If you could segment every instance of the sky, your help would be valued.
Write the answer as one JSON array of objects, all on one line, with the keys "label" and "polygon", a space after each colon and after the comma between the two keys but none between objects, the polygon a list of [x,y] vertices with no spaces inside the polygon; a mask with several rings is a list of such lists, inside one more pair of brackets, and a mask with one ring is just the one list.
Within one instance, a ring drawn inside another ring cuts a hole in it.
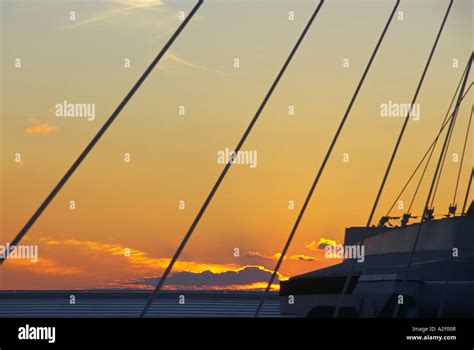
[{"label": "sky", "polygon": [[[38,262],[11,259],[0,267],[0,289],[150,288],[156,283],[224,166],[217,161],[218,152],[235,147],[318,3],[314,1],[206,1],[111,127],[31,229],[22,244],[39,246]],[[0,245],[12,240],[137,80],[180,23],[180,12],[188,14],[194,1],[125,0],[117,1],[1,1],[1,162]],[[257,154],[256,167],[234,163],[183,252],[168,283],[169,289],[215,289],[252,290],[265,286],[333,136],[392,9],[395,1],[326,1],[242,149]],[[403,0],[351,112],[281,268],[279,280],[340,262],[324,257],[324,245],[343,242],[345,227],[364,226],[404,118],[380,116],[380,107],[387,102],[410,104],[449,1]],[[418,98],[420,119],[410,121],[375,217],[384,215],[439,129],[472,49],[472,1],[455,1]],[[452,159],[461,154],[472,101],[472,92],[461,106],[435,204],[436,214],[445,214],[452,198],[459,164]],[[56,117],[56,105],[62,102],[95,104],[95,119]],[[461,206],[472,164],[472,143],[469,139],[457,202]],[[412,213],[421,213],[429,181],[424,181]],[[402,197],[406,207],[414,191],[412,185]],[[426,177],[430,179],[435,168],[432,162]],[[396,208],[392,215],[401,215],[405,210]],[[14,66],[19,57],[22,67]],[[127,58],[131,67],[123,67]]]}]

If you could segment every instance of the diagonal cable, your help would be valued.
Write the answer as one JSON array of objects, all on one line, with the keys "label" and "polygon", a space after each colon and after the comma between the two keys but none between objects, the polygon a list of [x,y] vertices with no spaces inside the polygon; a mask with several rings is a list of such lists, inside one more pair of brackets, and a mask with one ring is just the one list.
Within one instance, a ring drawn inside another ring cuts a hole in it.
[{"label": "diagonal cable", "polygon": [[[409,110],[398,137],[395,145],[385,173],[381,183],[375,200],[362,236],[362,240],[360,244],[362,245],[367,235],[367,230],[370,226],[376,209],[382,193],[400,144],[404,135],[412,110],[422,86],[435,51],[444,28],[454,0],[450,0],[450,2],[439,29],[430,53],[418,84]],[[338,298],[335,311],[333,315],[336,319],[339,315],[342,300],[346,293],[347,293],[355,265],[355,260],[352,261],[349,273],[346,278],[342,291]]]},{"label": "diagonal cable", "polygon": [[295,223],[282,251],[265,290],[262,296],[254,316],[257,318],[272,285],[277,275],[279,269],[287,252],[308,204],[309,204],[310,200],[322,174],[340,134],[349,115],[353,105],[374,60],[392,20],[401,0],[397,0],[395,5],[385,26],[372,54],[360,80],[337,130],[335,134],[328,150],[309,191]]},{"label": "diagonal cable", "polygon": [[463,203],[462,211],[461,212],[463,216],[466,212],[466,208],[470,192],[472,181],[472,180],[474,176],[474,168],[471,168],[471,172],[470,177],[466,191],[465,197]]},{"label": "diagonal cable", "polygon": [[[450,278],[449,269],[454,263],[455,255],[451,253],[453,251],[450,250],[448,266],[447,266],[445,274],[446,278],[442,288],[440,302],[438,308],[438,318],[442,317],[443,315],[446,304],[446,298],[448,287],[450,282]],[[464,145],[462,158],[457,179],[455,193],[454,192],[453,206],[456,202],[456,196],[458,188],[461,172],[463,160],[465,153],[466,146],[470,130],[471,123],[474,110],[474,106],[471,104],[471,111],[468,124]],[[457,226],[453,241],[452,249],[458,246],[458,242],[459,234],[465,223],[466,222],[460,220]],[[463,216],[465,212],[461,212],[461,216]]]},{"label": "diagonal cable", "polygon": [[97,143],[103,135],[112,124],[129,101],[138,90],[145,80],[174,42],[202,4],[204,0],[198,0],[198,2],[193,8],[189,14],[157,55],[132,88],[97,133],[65,174],[28,221],[10,244],[10,248],[0,259],[0,266],[4,262],[37,220],[66,183]]},{"label": "diagonal cable", "polygon": [[[385,216],[388,217],[398,201],[409,185],[421,166],[429,153],[428,164],[431,156],[439,138],[442,132],[448,124],[450,119],[454,116],[452,113],[448,116],[450,110],[457,94],[459,88],[461,84],[464,72],[459,82],[450,104],[446,115],[444,119],[441,127],[433,142],[428,148],[408,179],[400,192],[388,210]],[[415,197],[416,197],[416,190],[412,199],[410,207],[407,211],[409,213]],[[462,98],[462,101],[471,88],[473,83],[471,84]],[[423,178],[423,174],[419,180],[419,184]],[[424,173],[426,170],[426,165],[423,172]]]},{"label": "diagonal cable", "polygon": [[[458,98],[455,109],[455,114],[453,118],[450,123],[447,133],[434,174],[423,211],[421,215],[422,219],[418,225],[415,237],[406,268],[403,275],[404,276],[400,286],[398,289],[400,293],[402,293],[406,284],[414,256],[421,231],[422,228],[425,221],[423,218],[429,207],[430,200],[432,195],[438,173],[439,173],[445,151],[448,148],[451,134],[455,124],[461,102],[461,97],[463,94],[469,75],[472,64],[474,53],[471,53],[468,63],[468,68],[465,75],[463,83]],[[397,317],[401,305],[397,302],[392,317]]]},{"label": "diagonal cable", "polygon": [[[410,214],[417,195],[421,186],[422,182],[427,171],[427,169],[430,163],[430,161],[433,155],[438,141],[441,134],[445,127],[449,124],[450,120],[454,117],[454,113],[455,112],[451,113],[450,117],[446,119],[440,131],[434,141],[432,145],[431,151],[419,180],[419,181],[416,188],[411,200],[410,204],[408,208],[407,213]],[[471,84],[461,99],[461,102],[467,94],[472,86],[472,82]]]},{"label": "diagonal cable", "polygon": [[[146,314],[158,292],[164,284],[170,273],[174,265],[193,233],[193,232],[214,196],[232,164],[233,160],[231,159],[226,165],[221,173],[187,232],[159,281],[155,289],[148,300],[140,316],[140,317],[144,317]],[[324,0],[320,0],[318,5],[285,62],[259,107],[257,111],[243,135],[234,151],[235,156],[239,152],[271,96],[304,38],[305,37],[324,2]]]},{"label": "diagonal cable", "polygon": [[452,200],[453,206],[456,202],[456,199],[461,175],[463,163],[465,156],[466,148],[470,132],[472,119],[473,110],[471,107],[471,112],[467,127],[462,153],[461,160],[457,177],[456,184],[453,197],[453,202]]}]

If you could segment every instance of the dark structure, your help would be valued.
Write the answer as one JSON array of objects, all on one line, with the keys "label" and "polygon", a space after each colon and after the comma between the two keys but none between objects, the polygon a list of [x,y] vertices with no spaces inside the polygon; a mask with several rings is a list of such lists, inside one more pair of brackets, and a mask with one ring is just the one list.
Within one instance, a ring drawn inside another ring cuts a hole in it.
[{"label": "dark structure", "polygon": [[[399,317],[474,316],[474,210],[473,203],[465,215],[430,221],[423,224],[402,297],[398,292],[404,276],[419,223],[402,227],[389,228],[371,227],[364,242],[365,258],[363,262],[356,262],[347,293],[342,297],[340,316],[367,317],[391,317],[395,306],[399,304]],[[332,317],[339,297],[342,291],[352,261],[345,259],[342,263],[294,277],[281,283],[280,296],[280,308],[282,315],[304,317]],[[361,227],[346,228],[345,244],[357,245],[360,240]]]}]

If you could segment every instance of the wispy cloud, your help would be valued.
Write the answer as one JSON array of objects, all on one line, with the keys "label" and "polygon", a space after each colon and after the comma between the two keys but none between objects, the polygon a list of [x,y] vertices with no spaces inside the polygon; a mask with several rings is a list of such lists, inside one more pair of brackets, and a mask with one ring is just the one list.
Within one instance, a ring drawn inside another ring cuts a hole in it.
[{"label": "wispy cloud", "polygon": [[162,63],[157,69],[171,73],[178,74],[182,72],[182,68],[177,67],[185,67],[193,70],[197,70],[216,73],[223,74],[229,74],[225,72],[217,69],[210,68],[204,65],[193,62],[192,61],[181,56],[174,52],[168,52],[164,57]]},{"label": "wispy cloud", "polygon": [[273,255],[268,255],[258,252],[254,251],[251,251],[247,252],[246,256],[252,258],[258,258],[272,260],[278,260],[281,254],[279,253],[277,253]]},{"label": "wispy cloud", "polygon": [[[272,260],[277,260],[281,257],[281,253],[276,253],[272,255],[267,255],[259,252],[253,251],[249,251],[246,255],[247,257],[252,258],[258,258]],[[315,257],[302,254],[297,254],[289,257],[285,256],[284,260],[287,259],[299,261],[313,261],[317,260]]]},{"label": "wispy cloud", "polygon": [[30,127],[26,128],[26,133],[30,135],[45,135],[50,134],[55,132],[60,128],[56,127],[58,126],[50,125],[46,122],[45,123],[41,123],[37,125]]},{"label": "wispy cloud", "polygon": [[7,264],[11,265],[29,270],[35,273],[46,275],[62,275],[60,276],[82,274],[85,272],[78,267],[74,266],[65,266],[57,262],[56,260],[48,258],[42,258],[40,257],[37,262],[32,262],[28,260],[24,259],[10,259]]},{"label": "wispy cloud", "polygon": [[209,70],[207,67],[197,64],[191,62],[172,52],[170,52],[165,56],[165,60],[170,60],[190,68],[204,70]]},{"label": "wispy cloud", "polygon": [[[131,249],[120,245],[104,243],[95,241],[81,240],[74,240],[49,240],[45,242],[48,245],[60,245],[82,247],[89,251],[102,253],[113,257],[123,258],[124,262],[132,267],[135,271],[138,269],[144,272],[154,272],[162,270],[166,268],[170,262],[170,258],[160,258],[150,257],[148,253],[135,249]],[[174,271],[188,271],[197,272],[210,271],[216,273],[223,272],[240,267],[235,264],[213,264],[190,261],[177,261],[174,266]],[[124,255],[129,251],[129,256]]]},{"label": "wispy cloud", "polygon": [[312,256],[308,256],[303,254],[298,254],[290,257],[290,259],[294,260],[303,261],[315,261],[316,259],[316,258]]},{"label": "wispy cloud", "polygon": [[111,4],[119,7],[102,11],[94,14],[82,20],[77,20],[71,25],[67,27],[71,28],[75,28],[86,25],[109,20],[115,18],[119,17],[124,16],[137,10],[142,10],[159,6],[163,5],[163,1],[159,0],[121,0]]}]

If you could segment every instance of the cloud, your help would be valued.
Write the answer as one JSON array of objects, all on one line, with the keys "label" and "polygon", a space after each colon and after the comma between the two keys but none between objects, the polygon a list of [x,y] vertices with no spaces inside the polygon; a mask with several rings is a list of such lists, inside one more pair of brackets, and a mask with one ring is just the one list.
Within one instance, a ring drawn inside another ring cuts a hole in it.
[{"label": "cloud", "polygon": [[45,135],[50,134],[56,132],[59,128],[56,126],[50,125],[47,123],[41,123],[37,125],[32,127],[28,127],[25,132],[30,135]]},{"label": "cloud", "polygon": [[[156,272],[156,270],[162,270],[166,268],[170,262],[170,258],[158,258],[150,257],[148,253],[135,249],[128,248],[120,245],[99,242],[95,241],[79,240],[70,239],[72,240],[48,240],[44,242],[49,245],[64,245],[80,247],[84,248],[90,251],[108,255],[111,256],[123,258],[125,263],[131,266],[135,270],[140,270],[144,272]],[[177,261],[174,265],[174,271],[183,271],[202,272],[208,270],[216,273],[228,271],[228,270],[238,268],[239,266],[235,264],[211,264],[192,261]],[[129,252],[129,256],[125,256],[126,252]]]},{"label": "cloud", "polygon": [[60,264],[53,259],[39,257],[37,262],[32,262],[28,260],[24,259],[9,259],[7,263],[10,265],[12,265],[26,269],[39,274],[48,275],[73,275],[82,274],[85,272],[78,267],[72,266],[64,266]]},{"label": "cloud", "polygon": [[299,255],[294,255],[289,258],[293,260],[306,261],[315,261],[316,259],[315,257],[303,255],[304,254],[297,254]]},{"label": "cloud", "polygon": [[[249,265],[238,269],[217,273],[209,271],[204,271],[199,273],[186,271],[182,272],[178,272],[169,277],[165,284],[169,287],[183,289],[206,290],[206,289],[217,290],[231,289],[234,290],[253,290],[266,288],[268,282],[273,272],[260,266]],[[159,282],[160,278],[149,277],[144,279],[128,282],[128,284],[142,286],[140,287],[149,286],[154,287]],[[279,274],[279,280],[287,279]],[[277,289],[277,284],[273,287]]]},{"label": "cloud", "polygon": [[326,246],[331,245],[329,246],[336,245],[340,245],[340,243],[337,243],[337,241],[321,237],[319,240],[319,242],[314,241],[308,242],[310,243],[305,243],[305,248],[307,248],[313,251],[324,250]]},{"label": "cloud", "polygon": [[185,66],[190,68],[204,70],[210,70],[206,67],[198,64],[196,64],[185,59],[175,53],[171,52],[170,52],[165,56],[165,60],[170,60],[177,63]]},{"label": "cloud", "polygon": [[[277,253],[273,255],[266,255],[262,253],[254,251],[249,251],[246,255],[247,257],[252,258],[258,258],[270,260],[277,260],[281,257],[281,253]],[[297,254],[289,257],[290,260],[305,261],[313,261],[318,260],[314,257],[301,254]],[[283,260],[287,259],[286,255]]]},{"label": "cloud", "polygon": [[273,255],[266,255],[262,253],[254,251],[248,251],[246,255],[247,257],[252,258],[258,258],[272,260],[278,260],[281,255],[280,253],[277,253]]},{"label": "cloud", "polygon": [[163,2],[160,0],[124,0],[116,3],[121,6],[110,10],[106,10],[95,14],[90,17],[85,19],[81,21],[77,21],[71,26],[68,28],[79,27],[85,25],[103,21],[126,15],[136,10],[141,10],[154,7],[163,5]]},{"label": "cloud", "polygon": [[217,69],[210,68],[206,66],[192,62],[173,52],[169,52],[163,57],[163,62],[157,69],[171,73],[178,74],[182,73],[181,70],[177,70],[173,65],[177,65],[186,67],[194,70],[198,70],[222,74],[226,74],[225,72]]},{"label": "cloud", "polygon": [[[174,264],[173,273],[167,280],[165,289],[189,289],[204,290],[208,289],[217,290],[252,290],[265,288],[273,271],[258,265],[216,264],[194,261],[178,261]],[[129,250],[129,257],[124,256],[128,248],[121,245],[84,240],[53,240],[42,237],[41,241],[48,246],[67,246],[67,248],[61,247],[72,254],[72,247],[84,249],[90,254],[100,253],[100,258],[103,262],[110,261],[106,256],[119,259],[121,268],[138,277],[134,279],[128,279],[118,278],[106,285],[110,288],[128,288],[151,289],[159,280],[159,276],[169,264],[170,258],[158,258],[150,257],[148,253],[134,249]],[[284,280],[288,278],[278,272],[278,280]],[[278,290],[278,283],[271,287]]]}]

